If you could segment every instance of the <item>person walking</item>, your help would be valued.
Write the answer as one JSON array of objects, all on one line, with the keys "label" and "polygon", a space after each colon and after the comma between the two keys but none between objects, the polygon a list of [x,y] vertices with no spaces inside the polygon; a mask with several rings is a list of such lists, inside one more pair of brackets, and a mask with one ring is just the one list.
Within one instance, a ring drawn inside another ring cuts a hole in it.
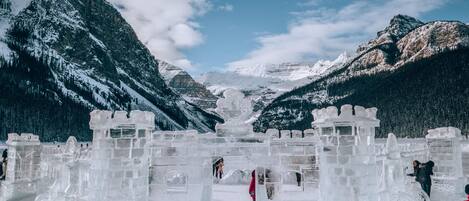
[{"label": "person walking", "polygon": [[217,173],[217,177],[218,179],[222,179],[223,178],[224,170],[224,160],[222,157],[220,161],[218,164]]},{"label": "person walking", "polygon": [[296,179],[298,187],[301,187],[301,179],[302,175],[298,172],[295,172]]},{"label": "person walking", "polygon": [[255,170],[253,170],[251,174],[251,180],[249,188],[249,193],[253,201],[257,200],[256,199],[256,194],[255,190],[256,192],[255,186],[256,181],[254,180],[256,180],[255,176],[256,178]]}]

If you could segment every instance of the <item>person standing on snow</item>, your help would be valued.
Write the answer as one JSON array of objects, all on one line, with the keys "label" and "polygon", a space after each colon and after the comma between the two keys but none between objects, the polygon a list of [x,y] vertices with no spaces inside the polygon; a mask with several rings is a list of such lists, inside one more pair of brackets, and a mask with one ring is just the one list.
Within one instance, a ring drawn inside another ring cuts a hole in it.
[{"label": "person standing on snow", "polygon": [[431,180],[431,175],[433,175],[433,171],[434,163],[433,161],[429,161],[426,163],[420,165],[422,166],[418,169],[416,177],[416,181],[418,181],[421,185],[422,188],[425,193],[430,197],[432,181]]},{"label": "person standing on snow", "polygon": [[7,172],[5,171],[7,171],[7,167],[8,153],[8,149],[5,149],[2,154],[2,159],[1,164],[2,162],[1,166],[2,170],[2,175],[0,176],[0,180],[5,180]]},{"label": "person standing on snow", "polygon": [[251,174],[252,176],[249,188],[249,193],[253,201],[257,200],[256,199],[256,194],[255,190],[256,192],[255,185],[256,181],[254,180],[256,180],[255,176],[256,178],[255,170],[253,170]]},{"label": "person standing on snow", "polygon": [[406,175],[411,176],[415,177],[417,176],[417,172],[420,167],[420,163],[421,164],[418,160],[414,160],[412,163],[413,167],[413,173],[409,174]]},{"label": "person standing on snow", "polygon": [[468,183],[465,187],[465,192],[467,196],[467,200],[464,201],[469,201],[469,185]]}]

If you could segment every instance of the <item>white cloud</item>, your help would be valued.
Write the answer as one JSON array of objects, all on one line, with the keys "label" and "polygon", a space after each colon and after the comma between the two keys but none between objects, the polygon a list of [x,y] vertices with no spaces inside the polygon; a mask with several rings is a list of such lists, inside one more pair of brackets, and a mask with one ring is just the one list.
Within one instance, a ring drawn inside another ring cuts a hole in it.
[{"label": "white cloud", "polygon": [[383,0],[379,1],[357,1],[337,10],[324,8],[317,8],[299,13],[292,13],[298,18],[290,25],[287,33],[263,36],[258,37],[259,48],[252,51],[243,59],[229,63],[228,67],[232,68],[239,67],[247,67],[259,64],[267,64],[289,62],[297,62],[321,58],[328,58],[335,57],[345,51],[353,51],[359,43],[365,42],[375,36],[376,32],[384,28],[392,17],[397,14],[405,14],[417,17],[444,4],[446,0]]},{"label": "white cloud", "polygon": [[219,5],[218,10],[224,11],[228,11],[229,12],[234,10],[234,6],[230,4],[225,4],[220,6]]},{"label": "white cloud", "polygon": [[205,14],[212,6],[208,0],[107,0],[117,7],[126,20],[133,28],[139,38],[147,47],[155,57],[187,69],[194,66],[184,55],[181,50],[185,48],[190,48],[203,43],[204,39],[199,30],[199,25],[195,22],[195,18]]}]

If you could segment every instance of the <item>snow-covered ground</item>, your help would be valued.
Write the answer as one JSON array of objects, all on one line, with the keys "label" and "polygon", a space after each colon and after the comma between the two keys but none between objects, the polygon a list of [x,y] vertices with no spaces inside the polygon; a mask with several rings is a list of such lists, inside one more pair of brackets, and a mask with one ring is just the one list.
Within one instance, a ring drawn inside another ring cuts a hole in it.
[{"label": "snow-covered ground", "polygon": [[[249,185],[226,185],[215,184],[213,187],[213,201],[252,201],[248,193]],[[319,196],[318,192],[306,192],[302,191],[300,187],[293,185],[287,185],[283,186],[282,195],[280,200],[285,201],[318,201],[317,197],[310,197],[313,195]]]},{"label": "snow-covered ground", "polygon": [[249,188],[249,185],[224,185],[217,184],[213,185],[213,201],[251,201],[251,197],[250,197],[248,192]]}]

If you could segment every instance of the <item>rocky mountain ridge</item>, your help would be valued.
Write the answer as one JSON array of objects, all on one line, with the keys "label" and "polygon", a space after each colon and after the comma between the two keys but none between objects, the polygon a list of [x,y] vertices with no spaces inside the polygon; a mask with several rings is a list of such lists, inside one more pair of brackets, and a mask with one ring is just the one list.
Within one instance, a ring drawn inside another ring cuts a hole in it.
[{"label": "rocky mountain ridge", "polygon": [[[7,132],[29,132],[40,134],[43,141],[58,140],[65,140],[68,135],[75,134],[81,140],[90,140],[90,133],[88,129],[89,111],[93,109],[124,110],[137,109],[155,112],[157,129],[196,129],[202,132],[212,131],[216,122],[222,121],[220,118],[201,109],[194,104],[187,101],[168,87],[158,71],[158,67],[161,62],[153,57],[145,46],[140,42],[130,26],[110,4],[103,0],[20,0],[12,4],[17,6],[19,1],[23,2],[24,7],[6,10],[2,14],[0,37],[2,51],[0,73],[1,78],[0,103],[0,137],[5,138]],[[17,14],[12,11],[20,10]]]},{"label": "rocky mountain ridge", "polygon": [[160,62],[159,68],[159,72],[160,72],[167,85],[182,96],[188,101],[204,109],[208,109],[212,110],[216,108],[216,101],[219,99],[209,91],[205,86],[200,83],[196,82],[187,72],[180,68],[170,64],[166,62]]},{"label": "rocky mountain ridge", "polygon": [[469,111],[463,105],[467,103],[469,85],[464,76],[469,76],[468,72],[469,26],[461,22],[439,21],[424,23],[408,16],[398,15],[392,19],[389,26],[377,34],[376,38],[358,48],[355,56],[334,72],[311,83],[281,95],[263,110],[258,120],[254,124],[257,130],[264,130],[268,128],[291,129],[297,129],[310,128],[312,119],[310,112],[312,109],[332,105],[338,106],[349,103],[370,107],[375,106],[380,109],[378,114],[383,123],[379,135],[383,136],[389,132],[395,132],[405,136],[421,136],[425,129],[442,126],[453,125],[467,130],[469,125],[461,120],[468,118]]}]

